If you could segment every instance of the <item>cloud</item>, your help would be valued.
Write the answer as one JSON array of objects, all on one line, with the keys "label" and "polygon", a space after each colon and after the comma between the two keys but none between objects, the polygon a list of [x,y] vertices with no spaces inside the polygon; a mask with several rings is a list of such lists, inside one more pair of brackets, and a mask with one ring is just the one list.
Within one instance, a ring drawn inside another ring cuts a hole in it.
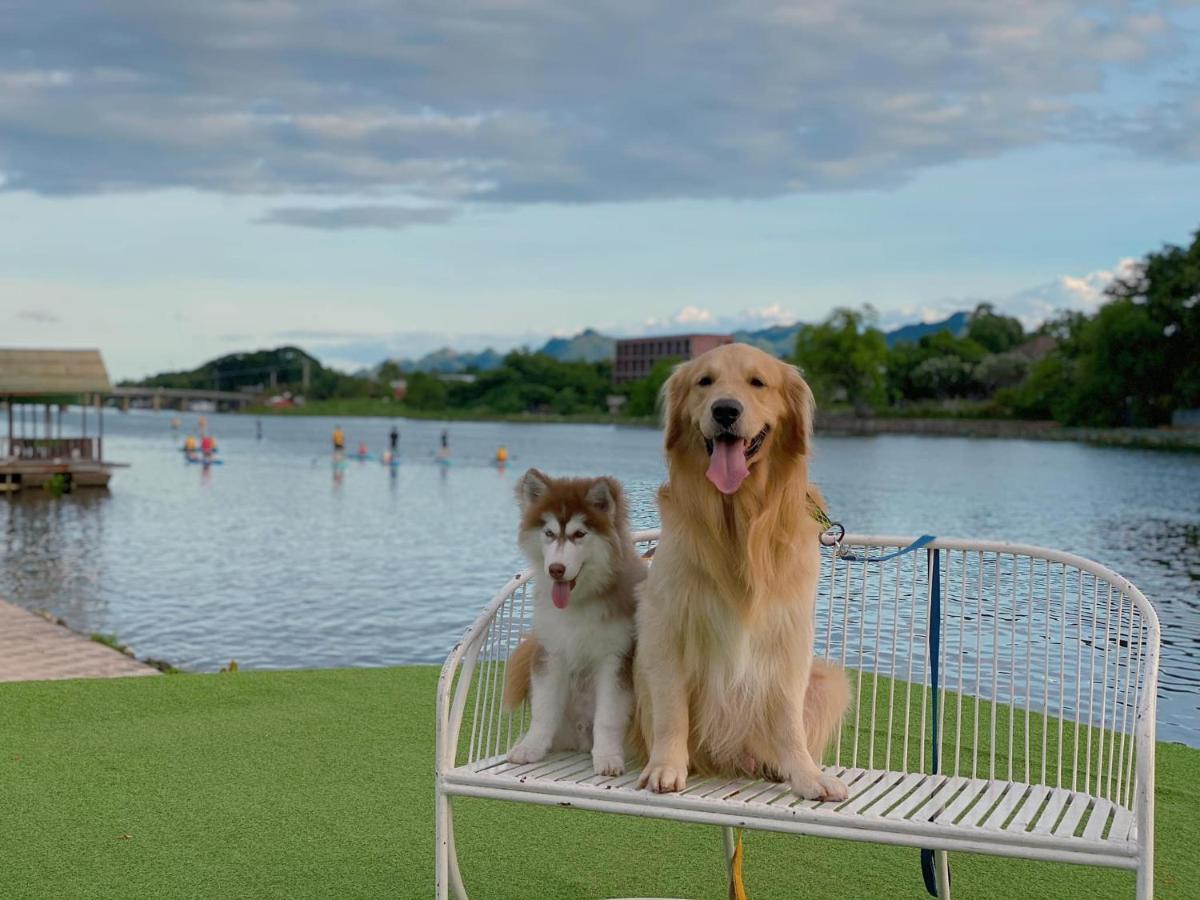
[{"label": "cloud", "polygon": [[291,225],[318,229],[335,230],[351,228],[372,228],[397,229],[426,224],[444,224],[457,216],[458,210],[448,207],[411,207],[376,205],[362,206],[346,206],[327,208],[284,207],[271,210],[257,221],[261,223]]},{"label": "cloud", "polygon": [[1140,261],[1133,258],[1123,258],[1110,268],[1096,270],[1079,275],[1063,275],[1051,281],[1019,290],[1008,295],[946,298],[919,305],[907,305],[882,311],[879,323],[886,331],[917,320],[928,323],[944,319],[956,312],[973,310],[979,303],[991,303],[999,313],[1018,318],[1027,329],[1033,329],[1064,311],[1077,311],[1091,314],[1106,301],[1105,289],[1117,278],[1127,278],[1135,272]]},{"label": "cloud", "polygon": [[16,318],[22,320],[42,324],[52,324],[60,321],[60,317],[46,310],[38,309],[23,309],[16,312]]},{"label": "cloud", "polygon": [[705,333],[730,333],[743,330],[757,330],[776,325],[790,325],[798,320],[798,315],[777,303],[758,308],[744,309],[738,312],[716,314],[710,310],[692,305],[688,305],[665,317],[649,317],[636,326],[615,326],[609,330],[614,334],[629,336],[644,334],[663,333],[667,330],[694,331]]},{"label": "cloud", "polygon": [[1200,162],[1200,83],[1184,86],[1177,86],[1170,97],[1152,106],[1122,115],[1101,117],[1097,127],[1104,128],[1117,135],[1123,143],[1138,153],[1175,162]]},{"label": "cloud", "polygon": [[215,0],[198,4],[17,0],[0,41],[0,166],[7,180],[1,189],[63,195],[186,187],[226,194],[338,198],[337,207],[274,209],[261,221],[318,228],[407,227],[451,214],[412,213],[409,200],[445,209],[490,204],[614,202],[675,198],[744,198],[897,185],[931,165],[988,156],[1081,132],[1077,121],[1112,106],[1104,85],[1111,70],[1156,71],[1186,56],[1179,29],[1151,3],[1047,1],[1035,4],[967,4],[944,0],[899,5],[881,0],[832,0],[818,4],[782,4],[767,0],[699,6],[683,0],[563,5],[542,0],[376,3]]}]

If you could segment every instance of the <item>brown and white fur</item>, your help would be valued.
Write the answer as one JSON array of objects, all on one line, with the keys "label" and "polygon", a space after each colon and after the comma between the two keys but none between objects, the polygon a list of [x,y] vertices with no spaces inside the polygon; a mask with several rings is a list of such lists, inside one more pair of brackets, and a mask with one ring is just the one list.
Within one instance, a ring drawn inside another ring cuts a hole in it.
[{"label": "brown and white fur", "polygon": [[630,673],[634,642],[635,586],[645,578],[645,566],[634,550],[628,524],[628,512],[621,485],[613,478],[553,479],[532,468],[521,477],[516,490],[521,509],[519,545],[539,574],[534,583],[534,620],[532,634],[523,641],[511,658],[505,688],[505,706],[511,710],[529,697],[532,720],[528,731],[507,756],[515,763],[536,762],[552,750],[591,750],[595,773],[609,775],[624,773],[625,745],[633,702]]},{"label": "brown and white fur", "polygon": [[819,768],[818,761],[847,708],[850,691],[842,669],[813,658],[815,593],[820,564],[819,527],[809,511],[808,496],[824,504],[806,476],[813,410],[811,391],[794,368],[753,347],[735,344],[722,346],[678,367],[664,387],[668,481],[658,492],[663,534],[637,609],[638,642],[635,664],[639,732],[649,758],[638,784],[659,792],[683,790],[688,773],[729,774],[758,771],[778,773],[800,797],[838,801],[847,797],[847,786]]}]

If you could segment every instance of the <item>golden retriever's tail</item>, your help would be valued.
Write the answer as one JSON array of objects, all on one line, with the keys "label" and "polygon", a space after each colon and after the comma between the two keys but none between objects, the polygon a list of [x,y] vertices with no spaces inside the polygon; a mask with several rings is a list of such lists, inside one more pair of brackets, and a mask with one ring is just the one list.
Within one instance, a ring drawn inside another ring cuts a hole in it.
[{"label": "golden retriever's tail", "polygon": [[850,705],[850,685],[843,668],[821,659],[813,659],[804,706],[804,717],[810,752],[814,760],[820,762]]},{"label": "golden retriever's tail", "polygon": [[511,711],[521,705],[528,698],[533,670],[542,651],[541,643],[534,637],[525,637],[508,660],[503,697],[503,706],[506,711]]}]

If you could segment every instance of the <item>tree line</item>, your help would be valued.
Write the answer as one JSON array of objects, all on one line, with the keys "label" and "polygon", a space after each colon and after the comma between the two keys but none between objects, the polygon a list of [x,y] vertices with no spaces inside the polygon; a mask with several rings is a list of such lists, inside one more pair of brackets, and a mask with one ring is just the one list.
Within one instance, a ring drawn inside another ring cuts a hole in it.
[{"label": "tree line", "polygon": [[999,314],[991,304],[980,304],[970,316],[964,335],[941,332],[888,347],[871,308],[835,310],[824,322],[803,327],[797,335],[794,361],[802,368],[823,406],[853,409],[856,414],[956,411],[983,416],[1056,420],[1066,425],[1152,427],[1170,422],[1174,410],[1200,407],[1200,230],[1187,248],[1170,245],[1147,255],[1105,290],[1105,300],[1094,314],[1066,311],[1027,334],[1019,319]]}]

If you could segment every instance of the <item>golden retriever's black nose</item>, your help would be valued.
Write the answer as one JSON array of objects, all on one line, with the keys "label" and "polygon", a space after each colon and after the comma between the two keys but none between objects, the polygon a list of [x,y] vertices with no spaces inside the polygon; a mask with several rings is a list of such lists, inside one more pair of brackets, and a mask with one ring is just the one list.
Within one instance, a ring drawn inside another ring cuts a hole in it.
[{"label": "golden retriever's black nose", "polygon": [[560,581],[565,574],[565,566],[560,563],[553,563],[548,568],[548,572],[551,576],[553,578]]},{"label": "golden retriever's black nose", "polygon": [[730,428],[740,416],[743,410],[742,404],[737,400],[729,398],[716,401],[711,410],[711,415],[717,424],[726,429]]}]

